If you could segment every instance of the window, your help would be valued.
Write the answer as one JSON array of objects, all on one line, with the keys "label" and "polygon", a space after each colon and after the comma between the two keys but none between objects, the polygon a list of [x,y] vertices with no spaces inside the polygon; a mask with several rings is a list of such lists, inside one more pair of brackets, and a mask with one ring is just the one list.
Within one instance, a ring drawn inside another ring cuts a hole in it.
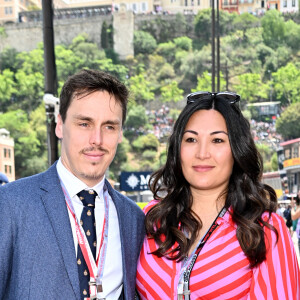
[{"label": "window", "polygon": [[188,0],[185,0],[185,6],[188,6]]},{"label": "window", "polygon": [[147,11],[147,2],[144,2],[140,5],[142,5],[142,11]]},{"label": "window", "polygon": [[295,7],[296,5],[296,1],[294,0],[292,0],[292,7]]},{"label": "window", "polygon": [[4,158],[11,158],[11,149],[4,148]]},{"label": "window", "polygon": [[299,156],[299,145],[297,144],[293,147],[292,151],[293,150],[292,158],[293,157],[294,158],[298,158]]},{"label": "window", "polygon": [[13,11],[12,7],[5,7],[5,15],[11,15]]},{"label": "window", "polygon": [[12,174],[12,167],[9,165],[5,165],[5,173],[8,174]]},{"label": "window", "polygon": [[198,0],[197,3],[198,6],[200,6],[200,0]]},{"label": "window", "polygon": [[292,158],[291,157],[291,152],[289,148],[285,149],[284,152],[285,160]]},{"label": "window", "polygon": [[284,0],[283,3],[283,7],[287,7],[287,0]]}]

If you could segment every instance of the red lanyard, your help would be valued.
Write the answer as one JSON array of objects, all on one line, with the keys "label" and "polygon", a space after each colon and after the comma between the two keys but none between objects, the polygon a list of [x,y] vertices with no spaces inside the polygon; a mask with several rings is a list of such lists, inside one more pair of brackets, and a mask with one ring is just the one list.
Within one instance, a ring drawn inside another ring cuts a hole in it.
[{"label": "red lanyard", "polygon": [[96,261],[95,260],[92,253],[87,239],[83,229],[78,220],[76,216],[74,208],[70,197],[61,180],[61,185],[64,193],[67,206],[74,220],[75,224],[75,229],[79,245],[89,270],[90,276],[90,294],[96,296],[97,293],[101,293],[103,290],[102,283],[104,268],[105,260],[107,249],[108,235],[109,213],[109,195],[106,186],[104,188],[104,202],[105,210],[103,226],[100,243],[99,250]]}]

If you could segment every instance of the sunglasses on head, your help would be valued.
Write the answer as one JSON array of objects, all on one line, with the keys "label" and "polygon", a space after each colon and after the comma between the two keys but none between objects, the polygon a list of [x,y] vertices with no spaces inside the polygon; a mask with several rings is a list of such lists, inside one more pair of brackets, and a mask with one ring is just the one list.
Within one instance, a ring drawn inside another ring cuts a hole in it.
[{"label": "sunglasses on head", "polygon": [[193,103],[197,101],[206,100],[211,100],[221,98],[226,100],[231,104],[233,104],[239,101],[240,101],[240,95],[230,92],[223,92],[215,93],[199,91],[200,92],[195,92],[188,95],[187,98],[187,104]]}]

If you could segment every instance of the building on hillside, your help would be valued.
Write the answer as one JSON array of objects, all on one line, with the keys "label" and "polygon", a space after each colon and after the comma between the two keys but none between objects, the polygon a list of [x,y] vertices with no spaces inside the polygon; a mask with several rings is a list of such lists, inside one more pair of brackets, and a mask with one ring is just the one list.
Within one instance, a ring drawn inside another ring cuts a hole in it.
[{"label": "building on hillside", "polygon": [[239,3],[238,0],[221,0],[220,3],[221,3],[221,7],[219,7],[223,10],[227,11],[231,13],[234,12],[238,12],[239,10],[238,11],[239,7]]},{"label": "building on hillside", "polygon": [[281,148],[282,146],[283,154],[283,168],[286,173],[287,181],[287,185],[288,193],[297,193],[297,192],[300,188],[300,138],[299,138],[291,140],[280,143]]},{"label": "building on hillside", "polygon": [[121,4],[126,6],[126,9],[134,11],[136,13],[173,13],[196,14],[200,10],[210,7],[210,0],[125,0],[101,0],[103,1],[95,0],[59,0],[64,2],[70,7],[85,7],[102,5],[106,5],[110,4],[114,9],[118,10]]},{"label": "building on hillside", "polygon": [[265,9],[264,10],[265,2],[266,1],[256,0],[239,0],[238,7],[238,14],[247,13],[245,12],[250,13],[254,15],[260,15],[264,13]]},{"label": "building on hillside", "polygon": [[54,9],[58,9],[67,8],[68,6],[69,5],[65,2],[67,1],[61,0],[53,0],[53,3]]},{"label": "building on hillside", "polygon": [[281,112],[281,110],[280,101],[270,101],[268,102],[261,102],[251,103],[247,104],[247,109],[251,110],[252,115],[259,121],[268,122],[275,122],[278,117],[280,116]]},{"label": "building on hillside", "polygon": [[299,1],[297,0],[280,0],[280,11],[283,13],[294,13],[299,12]]},{"label": "building on hillside", "polygon": [[8,178],[10,182],[15,180],[15,171],[14,150],[14,142],[13,138],[10,137],[9,133],[6,129],[2,128],[0,130],[0,172],[4,173]]},{"label": "building on hillside", "polygon": [[19,13],[26,11],[28,11],[42,8],[42,3],[41,5],[42,0],[0,0],[0,24],[3,24],[13,22],[18,22],[23,21],[19,19]]},{"label": "building on hillside", "polygon": [[275,10],[281,11],[280,6],[280,0],[269,0],[265,3],[267,3],[267,5],[266,9],[268,10],[273,9],[277,9]]}]

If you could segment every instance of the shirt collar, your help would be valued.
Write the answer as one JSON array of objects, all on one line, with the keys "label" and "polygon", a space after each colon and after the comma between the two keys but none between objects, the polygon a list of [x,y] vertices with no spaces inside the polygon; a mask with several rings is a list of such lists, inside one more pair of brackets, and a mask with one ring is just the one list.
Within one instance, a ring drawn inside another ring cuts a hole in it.
[{"label": "shirt collar", "polygon": [[88,190],[92,189],[96,191],[100,198],[103,192],[103,190],[105,179],[105,175],[102,180],[93,187],[89,187],[72,173],[64,166],[61,160],[61,158],[59,158],[59,159],[56,166],[58,174],[64,185],[71,199],[76,196],[79,192],[85,189]]},{"label": "shirt collar", "polygon": [[236,228],[237,228],[237,224],[233,222],[232,217],[232,210],[233,212],[231,205],[227,210],[223,217],[219,217],[217,221],[217,222],[220,226],[223,223],[227,223],[227,224]]}]

